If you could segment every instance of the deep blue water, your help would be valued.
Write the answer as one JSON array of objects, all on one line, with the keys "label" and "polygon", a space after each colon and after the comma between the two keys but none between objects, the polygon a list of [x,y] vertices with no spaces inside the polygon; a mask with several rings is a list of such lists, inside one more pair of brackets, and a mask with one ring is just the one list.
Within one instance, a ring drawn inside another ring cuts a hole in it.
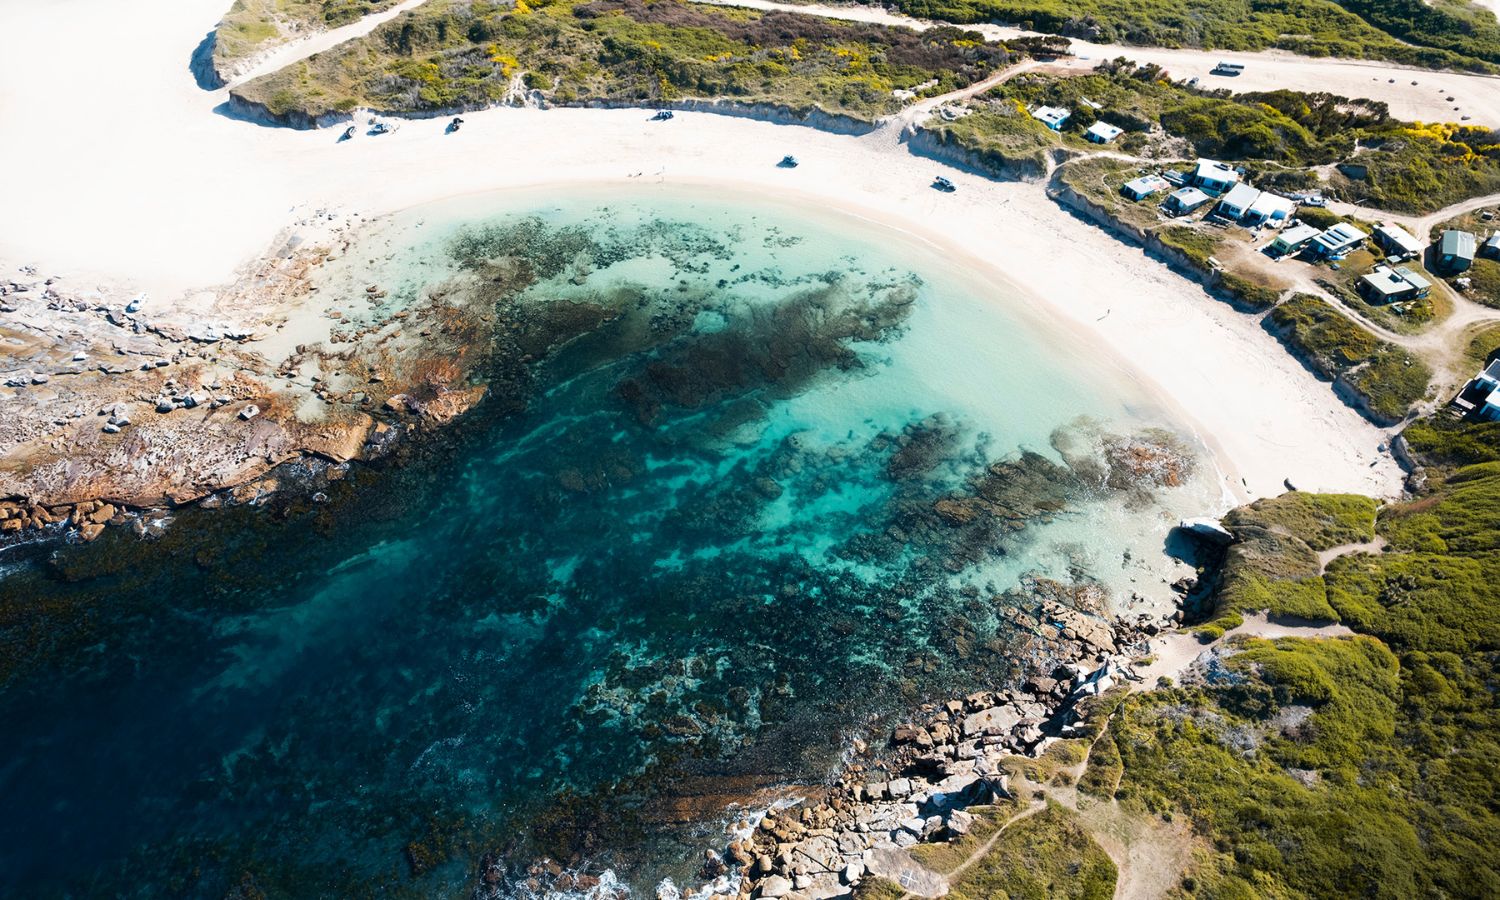
[{"label": "deep blue water", "polygon": [[[497,229],[528,221],[525,242],[500,243],[537,269],[520,304],[599,303],[624,312],[530,365],[518,415],[494,397],[406,459],[356,467],[317,504],[291,491],[263,507],[181,512],[163,540],[146,544],[119,528],[94,545],[45,550],[0,581],[0,641],[7,659],[0,694],[0,895],[250,896],[468,895],[481,856],[521,862],[541,853],[622,870],[638,884],[689,872],[696,833],[662,810],[707,778],[740,788],[823,777],[836,762],[841,743],[870,719],[944,690],[1013,678],[1024,666],[1001,619],[1024,572],[1067,578],[1118,578],[1122,549],[1161,541],[1171,500],[1120,489],[1098,440],[1152,421],[1125,388],[1102,388],[1110,374],[1048,344],[1049,334],[894,237],[773,210],[672,199],[557,203],[529,218],[490,212]],[[379,234],[390,254],[342,272],[352,285],[374,277],[417,291],[496,251],[495,234],[463,229],[473,205],[398,218]],[[979,498],[983,513],[963,526],[933,513],[941,497]],[[594,260],[584,276],[548,261],[559,246]]]}]

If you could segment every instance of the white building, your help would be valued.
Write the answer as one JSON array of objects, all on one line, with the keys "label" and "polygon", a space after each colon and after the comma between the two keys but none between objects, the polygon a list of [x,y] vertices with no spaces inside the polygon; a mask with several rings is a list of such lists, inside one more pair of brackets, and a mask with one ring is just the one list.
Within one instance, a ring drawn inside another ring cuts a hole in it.
[{"label": "white building", "polygon": [[1220,200],[1217,211],[1222,215],[1235,221],[1242,219],[1255,202],[1259,199],[1261,192],[1247,184],[1241,183],[1234,185]]},{"label": "white building", "polygon": [[1271,244],[1271,249],[1278,255],[1287,255],[1297,252],[1321,233],[1318,229],[1305,223],[1298,223],[1278,234]]},{"label": "white building", "polygon": [[1377,227],[1375,231],[1375,239],[1390,259],[1401,260],[1419,257],[1423,251],[1425,245],[1418,239],[1397,225],[1386,223]]},{"label": "white building", "polygon": [[1206,159],[1198,159],[1192,178],[1192,184],[1216,195],[1225,192],[1240,181],[1240,175],[1237,170],[1225,163]]},{"label": "white building", "polygon": [[1254,225],[1269,223],[1278,226],[1288,220],[1296,208],[1296,203],[1290,199],[1268,192],[1262,192],[1246,212],[1245,221]]},{"label": "white building", "polygon": [[1123,132],[1123,128],[1101,121],[1095,121],[1088,129],[1085,135],[1087,139],[1095,143],[1104,144],[1111,142]]},{"label": "white building", "polygon": [[1184,215],[1192,212],[1211,202],[1212,198],[1201,190],[1195,187],[1185,187],[1171,193],[1164,204],[1169,213],[1175,215]]},{"label": "white building", "polygon": [[1339,257],[1360,246],[1370,236],[1349,223],[1339,222],[1324,231],[1312,239],[1313,250],[1324,258],[1334,258]]},{"label": "white building", "polygon": [[1169,187],[1170,186],[1166,179],[1158,175],[1148,174],[1139,177],[1125,183],[1121,189],[1122,194],[1133,200],[1141,200]]},{"label": "white building", "polygon": [[1060,131],[1071,116],[1070,109],[1046,106],[1041,106],[1032,112],[1033,117],[1054,131]]}]

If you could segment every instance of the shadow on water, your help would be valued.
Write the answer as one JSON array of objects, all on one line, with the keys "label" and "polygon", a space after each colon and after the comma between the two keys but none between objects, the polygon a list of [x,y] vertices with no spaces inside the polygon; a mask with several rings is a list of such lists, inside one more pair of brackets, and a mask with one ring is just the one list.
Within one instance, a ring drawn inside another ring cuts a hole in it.
[{"label": "shadow on water", "polygon": [[226,83],[219,76],[214,67],[212,58],[216,44],[217,31],[213,30],[207,33],[194,50],[189,60],[189,70],[193,76],[196,84],[201,90],[212,91],[222,88]]},{"label": "shadow on water", "polygon": [[1168,557],[1190,565],[1198,566],[1207,563],[1203,549],[1203,541],[1195,536],[1186,528],[1176,527],[1169,531],[1163,543],[1163,551]]}]

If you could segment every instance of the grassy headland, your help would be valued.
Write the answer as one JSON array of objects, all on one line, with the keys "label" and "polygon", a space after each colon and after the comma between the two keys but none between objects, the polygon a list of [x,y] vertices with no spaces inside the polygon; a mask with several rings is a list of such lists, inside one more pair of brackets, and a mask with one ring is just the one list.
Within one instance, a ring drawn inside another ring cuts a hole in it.
[{"label": "grassy headland", "polygon": [[[1350,639],[1244,640],[1222,648],[1204,674],[1185,685],[1132,695],[1116,711],[1089,762],[1106,767],[1120,805],[1140,816],[1186,816],[1208,847],[1180,882],[1181,897],[1489,897],[1500,893],[1500,810],[1494,799],[1500,779],[1500,702],[1493,687],[1500,675],[1500,610],[1492,586],[1500,582],[1500,425],[1466,425],[1444,417],[1415,424],[1407,435],[1432,476],[1428,494],[1380,510],[1368,498],[1291,494],[1238,510],[1225,520],[1238,539],[1226,560],[1217,599],[1226,616],[1248,607],[1340,619],[1360,634]],[[1314,551],[1376,536],[1388,542],[1384,552],[1340,555],[1319,574]],[[1249,597],[1245,585],[1265,585],[1268,574],[1317,601],[1284,593]]]},{"label": "grassy headland", "polygon": [[557,104],[666,102],[686,98],[720,98],[806,110],[814,109],[870,120],[898,109],[911,97],[945,92],[985,76],[1009,58],[1006,49],[955,28],[915,31],[797,15],[690,4],[678,0],[508,3],[432,0],[364,37],[242,86],[235,95],[276,115],[307,119],[364,107],[397,114],[485,107],[535,90],[542,102]]}]

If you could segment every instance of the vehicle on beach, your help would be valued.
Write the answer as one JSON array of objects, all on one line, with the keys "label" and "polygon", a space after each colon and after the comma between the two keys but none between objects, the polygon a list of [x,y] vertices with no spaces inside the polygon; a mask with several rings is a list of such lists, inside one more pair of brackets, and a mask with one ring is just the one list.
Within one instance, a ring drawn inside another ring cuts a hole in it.
[{"label": "vehicle on beach", "polygon": [[950,193],[956,191],[956,186],[947,178],[943,176],[937,176],[932,183],[932,188],[946,193]]},{"label": "vehicle on beach", "polygon": [[674,115],[672,111],[667,109],[662,109],[657,111],[651,120],[654,121],[664,121],[672,119]]},{"label": "vehicle on beach", "polygon": [[353,125],[349,125],[342,133],[338,139],[339,142],[347,141],[353,138],[357,128]]},{"label": "vehicle on beach", "polygon": [[458,131],[464,122],[462,118],[457,116],[453,118],[445,129],[446,133],[453,133]]},{"label": "vehicle on beach", "polygon": [[378,121],[373,121],[367,133],[369,136],[377,136],[386,134],[395,130],[384,122]]},{"label": "vehicle on beach", "polygon": [[1235,63],[1224,61],[1219,61],[1211,72],[1211,74],[1226,76],[1238,76],[1246,69],[1244,64]]},{"label": "vehicle on beach", "polygon": [[782,158],[778,164],[779,167],[786,168],[794,168],[798,166],[799,162],[795,156],[787,155]]}]

